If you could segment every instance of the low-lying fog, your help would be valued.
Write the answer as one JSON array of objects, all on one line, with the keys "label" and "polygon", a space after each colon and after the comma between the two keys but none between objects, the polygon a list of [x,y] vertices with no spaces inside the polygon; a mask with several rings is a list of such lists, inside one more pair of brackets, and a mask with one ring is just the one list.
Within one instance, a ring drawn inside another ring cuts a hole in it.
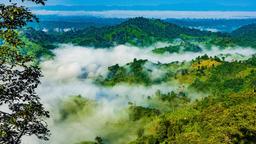
[{"label": "low-lying fog", "polygon": [[[132,61],[134,58],[139,59],[147,59],[152,62],[157,63],[169,63],[175,61],[188,61],[206,53],[210,56],[225,54],[234,54],[246,56],[250,56],[256,52],[252,49],[248,48],[240,48],[224,50],[219,50],[216,48],[210,51],[205,51],[198,53],[169,54],[157,55],[151,52],[152,48],[140,48],[123,45],[117,46],[111,49],[96,49],[85,47],[81,47],[68,44],[64,44],[59,46],[54,52],[56,55],[54,59],[45,61],[41,63],[41,66],[43,73],[42,83],[38,89],[38,92],[44,104],[51,113],[51,118],[48,122],[52,135],[48,144],[74,144],[80,141],[87,140],[93,140],[97,136],[105,135],[104,127],[106,123],[116,121],[127,117],[127,114],[122,110],[128,106],[128,102],[132,102],[141,105],[146,106],[145,100],[147,96],[152,96],[158,89],[166,93],[178,89],[179,86],[174,83],[169,83],[147,87],[143,86],[134,86],[122,84],[112,87],[104,87],[94,84],[93,79],[94,78],[99,75],[105,75],[108,67],[117,64],[123,65]],[[83,116],[85,117],[83,121],[67,122],[59,124],[56,120],[58,116],[58,103],[71,96],[75,96],[76,95],[81,95],[89,99],[96,100],[99,104],[94,114],[89,117]],[[35,144],[40,142],[25,138],[25,144]],[[161,46],[165,44],[157,44]]]}]

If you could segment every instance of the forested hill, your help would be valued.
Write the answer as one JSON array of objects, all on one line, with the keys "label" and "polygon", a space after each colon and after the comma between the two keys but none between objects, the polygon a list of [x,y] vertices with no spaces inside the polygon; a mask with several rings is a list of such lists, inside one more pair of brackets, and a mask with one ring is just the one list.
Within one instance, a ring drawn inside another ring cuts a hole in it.
[{"label": "forested hill", "polygon": [[[92,27],[81,30],[65,32],[59,32],[59,33],[36,31],[32,29],[28,29],[24,32],[26,37],[33,42],[48,47],[48,46],[52,48],[52,43],[72,43],[76,45],[83,46],[89,46],[99,48],[106,48],[121,44],[130,44],[135,46],[144,47],[149,46],[157,42],[172,42],[177,39],[179,39],[186,43],[192,43],[195,45],[203,45],[210,46],[215,45],[221,48],[231,47],[236,45],[252,47],[256,47],[255,41],[256,29],[256,25],[254,24],[244,26],[236,30],[231,33],[216,33],[207,31],[203,31],[186,27],[181,26],[156,19],[148,19],[139,17],[137,18],[130,19],[122,23],[115,26],[110,26],[98,28]],[[170,48],[166,50],[170,51]]]},{"label": "forested hill", "polygon": [[182,35],[195,36],[203,36],[216,35],[216,33],[212,33],[210,32],[197,30],[184,27],[180,27],[180,26],[155,19],[148,19],[140,17],[138,18],[134,18],[115,26],[99,28],[91,28],[83,30],[72,32],[65,33],[62,38],[62,42],[71,42],[75,44],[83,46],[106,47],[110,47],[116,44],[125,44],[127,43],[138,46],[148,46],[156,42],[161,41],[169,41],[178,38]]},{"label": "forested hill", "polygon": [[28,28],[22,31],[22,35],[29,39],[30,41],[41,45],[45,47],[48,47],[53,45],[54,42],[55,44],[58,40],[56,35],[49,34],[45,32],[41,31],[38,31],[32,28]]},{"label": "forested hill", "polygon": [[251,25],[246,25],[232,32],[231,34],[235,42],[236,41],[239,45],[243,46],[256,47],[256,24],[249,24]]}]

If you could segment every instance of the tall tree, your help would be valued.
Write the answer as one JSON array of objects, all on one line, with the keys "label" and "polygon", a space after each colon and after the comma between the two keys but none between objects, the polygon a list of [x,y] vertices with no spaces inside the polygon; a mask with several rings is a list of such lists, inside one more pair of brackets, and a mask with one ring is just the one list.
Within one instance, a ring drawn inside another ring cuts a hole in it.
[{"label": "tall tree", "polygon": [[[34,135],[43,140],[47,140],[50,134],[44,119],[49,117],[49,113],[40,102],[40,99],[36,93],[35,90],[40,83],[41,72],[38,66],[31,64],[32,58],[20,54],[19,51],[24,45],[19,36],[17,29],[25,26],[28,22],[39,21],[26,6],[21,6],[9,0],[10,4],[6,5],[4,4],[0,4],[0,144],[20,144],[23,136],[29,136]],[[45,0],[27,0],[34,3],[43,5],[45,4]],[[22,0],[20,1],[25,2],[26,0]]]}]

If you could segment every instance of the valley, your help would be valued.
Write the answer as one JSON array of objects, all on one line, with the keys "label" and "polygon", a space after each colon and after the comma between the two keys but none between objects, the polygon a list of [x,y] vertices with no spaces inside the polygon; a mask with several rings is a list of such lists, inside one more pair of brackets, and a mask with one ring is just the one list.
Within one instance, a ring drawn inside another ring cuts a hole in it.
[{"label": "valley", "polygon": [[48,122],[52,133],[49,143],[64,144],[83,144],[100,143],[113,144],[128,143],[132,144],[151,143],[245,143],[253,143],[256,135],[255,118],[256,63],[254,39],[255,31],[254,24],[244,26],[232,32],[212,32],[193,29],[156,19],[148,19],[139,17],[128,20],[116,25],[100,27],[92,27],[79,30],[64,32],[45,32],[36,30],[32,28],[28,28],[21,31],[22,37],[27,41],[23,54],[33,56],[41,68],[44,76],[37,91],[46,107],[50,110],[51,118]]},{"label": "valley", "polygon": [[256,2],[252,0],[227,0],[223,1],[213,0],[149,0],[74,0],[1,0],[0,5],[0,144],[256,144]]}]

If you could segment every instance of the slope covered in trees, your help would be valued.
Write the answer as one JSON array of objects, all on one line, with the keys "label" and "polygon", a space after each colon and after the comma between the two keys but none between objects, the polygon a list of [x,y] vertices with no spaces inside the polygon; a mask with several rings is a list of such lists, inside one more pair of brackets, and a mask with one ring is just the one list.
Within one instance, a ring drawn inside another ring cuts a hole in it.
[{"label": "slope covered in trees", "polygon": [[256,47],[255,40],[256,42],[256,24],[252,24],[244,26],[243,26],[236,30],[231,33],[233,40],[238,44],[242,46],[255,47]]},{"label": "slope covered in trees", "polygon": [[[153,143],[151,144],[162,143],[177,143],[179,144],[188,143],[251,143],[255,142],[256,132],[255,118],[256,102],[255,96],[256,86],[256,57],[254,56],[248,60],[240,61],[231,61],[233,62],[224,61],[217,57],[209,57],[205,55],[197,58],[190,62],[181,63],[177,62],[166,64],[154,64],[159,66],[153,68],[165,70],[162,82],[170,82],[177,81],[177,85],[182,85],[178,93],[171,93],[165,94],[159,91],[154,95],[148,97],[147,103],[149,107],[145,107],[130,105],[130,117],[132,121],[138,121],[141,119],[148,120],[139,130],[138,138],[131,144]],[[110,74],[112,79],[110,84],[114,85],[120,82],[131,84],[139,84],[135,81],[129,81],[124,78],[131,75],[130,73],[114,74],[116,72],[124,70],[128,66],[121,67],[117,66],[109,67],[109,74],[106,80],[110,82]],[[202,93],[203,97],[193,100],[191,96],[194,90],[198,93]],[[144,65],[140,65],[141,61],[137,60],[127,65],[139,65],[141,69],[146,69]],[[151,71],[144,71],[149,75]]]},{"label": "slope covered in trees", "polygon": [[83,46],[102,47],[110,47],[119,44],[130,44],[138,46],[149,46],[157,42],[162,41],[171,41],[184,35],[195,37],[209,37],[211,36],[216,37],[219,35],[223,36],[218,33],[214,33],[192,29],[165,22],[157,19],[148,19],[140,17],[136,18],[130,19],[118,25],[109,27],[97,28],[91,28],[74,32],[69,32],[65,34],[62,38],[62,42],[71,42],[75,44]]},{"label": "slope covered in trees", "polygon": [[[80,30],[73,30],[66,32],[49,32],[37,31],[32,28],[28,28],[21,33],[32,42],[41,46],[43,50],[41,51],[49,51],[54,48],[55,48],[57,43],[70,43],[81,46],[88,46],[98,48],[107,48],[122,44],[128,44],[140,47],[147,47],[152,45],[158,42],[166,42],[174,45],[163,47],[156,48],[153,52],[160,54],[167,52],[171,53],[178,52],[188,51],[193,52],[198,52],[205,48],[210,49],[213,45],[223,49],[231,47],[240,46],[256,47],[254,43],[255,28],[255,24],[244,26],[236,30],[231,33],[216,33],[207,31],[203,31],[180,26],[160,20],[156,19],[148,19],[139,17],[137,18],[133,18],[114,26],[109,26],[97,28],[95,27],[91,27]],[[177,40],[181,41],[183,42],[177,45]]]}]

